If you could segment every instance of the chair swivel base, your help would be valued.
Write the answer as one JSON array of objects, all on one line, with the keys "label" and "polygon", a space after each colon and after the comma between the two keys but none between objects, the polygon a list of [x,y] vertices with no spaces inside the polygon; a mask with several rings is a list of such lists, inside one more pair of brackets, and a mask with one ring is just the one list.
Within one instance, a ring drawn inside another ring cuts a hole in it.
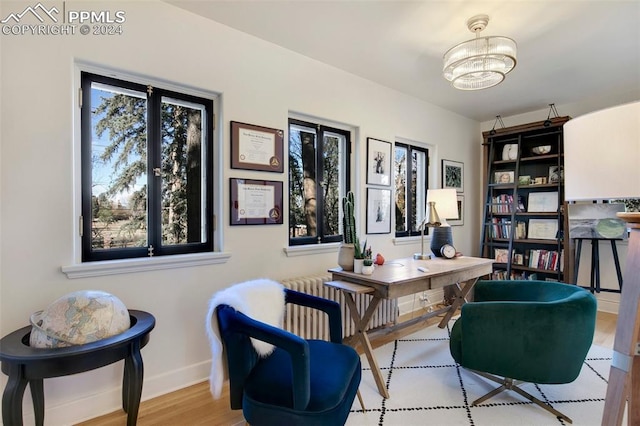
[{"label": "chair swivel base", "polygon": [[478,375],[495,382],[501,385],[501,386],[493,390],[472,402],[472,406],[478,405],[490,398],[506,390],[511,390],[528,399],[542,408],[548,411],[557,417],[562,419],[572,425],[572,421],[569,417],[555,409],[548,404],[544,402],[518,387],[518,384],[522,383],[510,378],[504,378],[492,375],[487,373],[474,370],[469,370]]}]

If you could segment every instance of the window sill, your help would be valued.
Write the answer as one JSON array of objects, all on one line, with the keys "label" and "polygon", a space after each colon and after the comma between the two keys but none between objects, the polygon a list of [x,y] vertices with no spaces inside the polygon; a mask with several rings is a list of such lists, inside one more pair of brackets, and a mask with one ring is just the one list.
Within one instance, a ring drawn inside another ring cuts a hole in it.
[{"label": "window sill", "polygon": [[337,253],[341,243],[327,243],[323,244],[315,244],[296,246],[290,246],[283,249],[287,257],[292,257],[309,255],[318,254],[333,253]]},{"label": "window sill", "polygon": [[221,252],[205,253],[165,256],[108,261],[90,262],[68,266],[64,266],[60,269],[71,279],[141,272],[162,269],[171,269],[205,265],[226,263],[231,256],[231,253]]}]

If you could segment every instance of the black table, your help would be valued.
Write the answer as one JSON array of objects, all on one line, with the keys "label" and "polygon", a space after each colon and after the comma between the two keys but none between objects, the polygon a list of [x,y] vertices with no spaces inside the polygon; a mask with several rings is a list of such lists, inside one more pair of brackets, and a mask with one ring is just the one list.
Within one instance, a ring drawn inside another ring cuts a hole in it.
[{"label": "black table", "polygon": [[118,335],[87,344],[61,348],[33,348],[29,346],[31,326],[24,327],[9,334],[0,340],[0,359],[2,372],[9,376],[2,398],[2,418],[5,426],[23,425],[22,410],[22,402],[26,385],[29,384],[32,396],[36,425],[41,426],[44,422],[44,402],[43,379],[68,375],[84,372],[108,365],[123,359],[125,360],[122,393],[123,409],[127,414],[127,425],[136,425],[143,384],[143,363],[140,351],[149,341],[149,335],[155,324],[155,318],[147,312],[135,310],[129,310],[131,325],[128,330]]}]

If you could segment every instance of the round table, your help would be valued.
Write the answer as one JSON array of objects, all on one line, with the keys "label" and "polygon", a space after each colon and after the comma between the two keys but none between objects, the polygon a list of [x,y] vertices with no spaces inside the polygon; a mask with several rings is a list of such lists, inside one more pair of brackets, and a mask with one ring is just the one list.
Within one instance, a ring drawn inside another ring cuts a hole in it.
[{"label": "round table", "polygon": [[129,310],[131,325],[128,330],[118,335],[87,344],[60,348],[33,348],[29,346],[31,326],[26,326],[7,335],[0,340],[0,359],[2,372],[9,376],[2,398],[2,418],[5,425],[22,425],[22,402],[26,385],[29,384],[32,396],[36,425],[44,425],[44,402],[43,379],[68,375],[84,372],[108,365],[124,359],[124,369],[122,395],[123,410],[127,413],[127,425],[136,425],[143,382],[143,365],[140,349],[148,343],[149,335],[155,324],[155,318],[147,312],[135,310]]}]

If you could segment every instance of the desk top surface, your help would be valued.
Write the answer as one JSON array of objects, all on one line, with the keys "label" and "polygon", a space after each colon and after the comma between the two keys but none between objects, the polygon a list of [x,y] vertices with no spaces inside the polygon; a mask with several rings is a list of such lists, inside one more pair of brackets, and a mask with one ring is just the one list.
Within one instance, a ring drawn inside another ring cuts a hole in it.
[{"label": "desk top surface", "polygon": [[[462,256],[452,259],[436,258],[424,260],[418,260],[411,258],[407,258],[391,260],[386,262],[382,265],[376,265],[375,269],[372,275],[365,275],[347,271],[343,271],[340,267],[328,270],[336,277],[340,277],[352,280],[359,283],[364,283],[368,282],[372,284],[383,285],[390,285],[435,278],[469,270],[490,268],[494,261],[491,259]],[[425,271],[420,271],[417,267],[422,267],[428,269]]]}]

